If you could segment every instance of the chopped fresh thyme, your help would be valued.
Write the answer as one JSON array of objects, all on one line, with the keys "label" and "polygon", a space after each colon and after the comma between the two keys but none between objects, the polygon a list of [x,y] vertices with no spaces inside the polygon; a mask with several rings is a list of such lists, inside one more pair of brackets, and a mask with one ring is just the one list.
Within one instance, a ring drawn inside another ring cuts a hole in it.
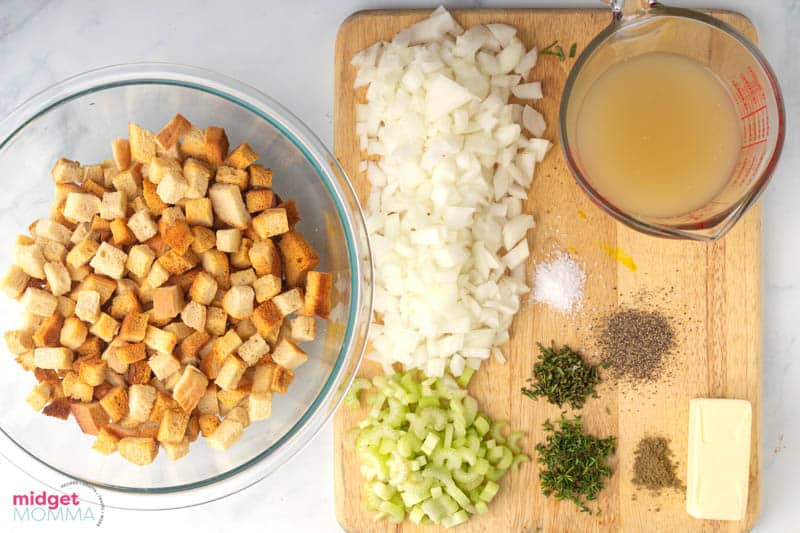
[{"label": "chopped fresh thyme", "polygon": [[580,416],[570,419],[563,416],[554,424],[548,419],[543,425],[546,435],[546,442],[536,444],[538,461],[542,466],[540,473],[540,485],[545,496],[555,495],[556,499],[573,501],[583,512],[592,513],[586,502],[596,500],[597,495],[604,487],[605,479],[613,473],[606,461],[615,450],[615,437],[598,438],[584,433]]},{"label": "chopped fresh thyme", "polygon": [[[563,47],[558,43],[558,39],[543,48],[539,52],[540,55],[552,55],[558,57],[560,62],[566,61],[567,57]],[[569,49],[569,57],[574,58],[577,50],[577,43],[572,43]]]},{"label": "chopped fresh thyme", "polygon": [[549,402],[560,407],[564,404],[568,404],[575,409],[581,409],[588,397],[597,397],[596,386],[600,381],[599,366],[586,363],[580,353],[565,345],[557,349],[554,343],[549,348],[537,342],[540,352],[539,357],[533,368],[533,374],[529,381],[530,386],[522,389],[522,393],[532,399],[539,397],[546,397]]}]

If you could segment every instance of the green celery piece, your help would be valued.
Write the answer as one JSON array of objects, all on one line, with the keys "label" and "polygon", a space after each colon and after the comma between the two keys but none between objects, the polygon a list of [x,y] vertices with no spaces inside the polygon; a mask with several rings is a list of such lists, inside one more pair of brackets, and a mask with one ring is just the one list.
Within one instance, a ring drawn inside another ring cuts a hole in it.
[{"label": "green celery piece", "polygon": [[368,390],[372,387],[372,383],[367,378],[355,378],[345,396],[344,402],[348,407],[355,408],[360,407],[359,392],[363,390]]},{"label": "green celery piece", "polygon": [[499,485],[492,481],[487,481],[487,482],[480,494],[480,498],[487,503],[491,501],[495,496],[499,490]]}]

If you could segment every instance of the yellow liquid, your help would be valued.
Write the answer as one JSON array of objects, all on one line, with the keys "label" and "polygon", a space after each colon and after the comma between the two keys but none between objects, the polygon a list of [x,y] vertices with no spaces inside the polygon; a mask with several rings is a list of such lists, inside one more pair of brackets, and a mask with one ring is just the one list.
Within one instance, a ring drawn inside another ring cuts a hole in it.
[{"label": "yellow liquid", "polygon": [[708,203],[721,191],[731,177],[741,144],[741,127],[731,96],[721,82],[708,68],[691,59],[670,53],[652,52],[619,63],[609,68],[589,89],[581,106],[577,122],[577,140],[580,162],[591,183],[602,196],[622,210],[645,216],[668,217],[685,214]]}]

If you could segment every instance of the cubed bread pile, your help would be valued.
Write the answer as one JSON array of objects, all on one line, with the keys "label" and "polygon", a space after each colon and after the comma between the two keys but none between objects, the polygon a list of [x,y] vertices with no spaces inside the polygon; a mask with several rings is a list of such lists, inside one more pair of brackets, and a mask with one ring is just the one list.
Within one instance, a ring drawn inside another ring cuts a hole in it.
[{"label": "cubed bread pile", "polygon": [[97,436],[93,448],[106,455],[115,452],[137,465],[151,464],[161,447],[172,461],[188,454],[189,446],[201,434],[214,449],[225,450],[238,440],[250,422],[270,417],[272,393],[285,393],[307,356],[299,344],[315,339],[316,317],[327,319],[330,309],[331,274],[316,271],[320,257],[295,227],[300,218],[295,202],[281,199],[272,189],[273,171],[256,163],[259,155],[245,142],[230,152],[225,130],[212,126],[202,130],[177,114],[157,135],[131,122],[128,138],[112,141],[113,159],[89,167],[63,157],[54,165],[55,197],[48,217],[30,224],[30,234],[16,238],[14,262],[2,280],[2,290],[25,307],[19,328],[4,334],[8,348],[38,382],[26,400],[36,410],[65,420],[72,414],[83,432]]}]

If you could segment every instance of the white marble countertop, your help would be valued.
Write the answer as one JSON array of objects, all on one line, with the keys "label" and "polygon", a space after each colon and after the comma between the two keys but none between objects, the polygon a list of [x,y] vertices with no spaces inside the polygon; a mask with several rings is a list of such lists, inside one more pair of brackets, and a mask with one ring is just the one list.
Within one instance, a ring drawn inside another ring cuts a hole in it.
[{"label": "white marble countertop", "polygon": [[[136,2],[0,0],[0,117],[8,113],[30,95],[63,78],[99,66],[133,61],[152,60],[199,65],[237,78],[266,92],[288,107],[330,146],[333,138],[333,47],[338,27],[350,13],[367,8],[436,6],[424,1],[336,0],[253,0],[236,2],[140,0]],[[800,63],[796,58],[800,43],[800,0],[766,0],[757,3],[746,0],[677,0],[669,3],[689,7],[718,7],[740,11],[752,19],[759,31],[761,46],[775,68],[783,87],[790,128],[782,159],[772,185],[764,197],[764,299],[763,497],[762,512],[756,531],[763,532],[799,531],[800,507],[800,418],[797,413],[800,402],[800,327],[800,270],[795,262],[800,256],[798,206],[800,199],[800,143],[793,121],[800,120]],[[102,528],[118,532],[183,530],[190,524],[193,531],[341,532],[333,513],[332,430],[330,425],[303,452],[266,481],[224,500],[194,508],[164,512],[107,511]],[[79,531],[91,526],[57,522],[22,525],[11,521],[11,493],[44,488],[0,457],[0,531]],[[597,0],[552,1],[548,2],[506,0],[444,2],[450,7],[603,7]]]}]

